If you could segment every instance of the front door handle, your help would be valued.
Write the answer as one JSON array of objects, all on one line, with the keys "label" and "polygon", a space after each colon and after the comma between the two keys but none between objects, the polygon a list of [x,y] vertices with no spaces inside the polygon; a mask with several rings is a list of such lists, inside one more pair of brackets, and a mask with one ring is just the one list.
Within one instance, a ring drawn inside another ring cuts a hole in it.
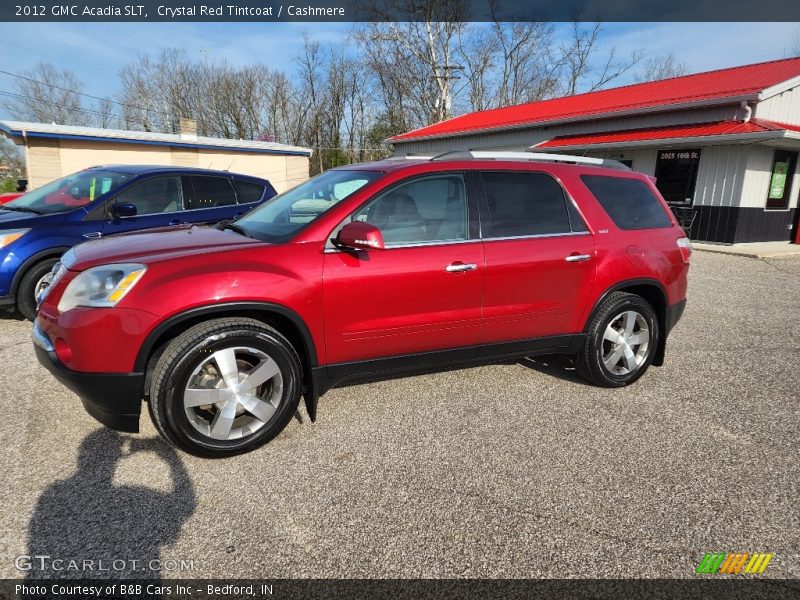
[{"label": "front door handle", "polygon": [[102,237],[102,232],[94,231],[96,232],[92,232],[84,233],[82,237],[89,239],[94,239]]},{"label": "front door handle", "polygon": [[580,262],[587,261],[591,259],[591,254],[572,254],[564,258],[568,262]]},{"label": "front door handle", "polygon": [[449,273],[457,273],[475,270],[477,269],[477,264],[471,263],[455,262],[445,267],[445,271]]},{"label": "front door handle", "polygon": [[187,223],[178,219],[174,219],[168,223],[168,225],[173,226],[178,225],[182,225]]}]

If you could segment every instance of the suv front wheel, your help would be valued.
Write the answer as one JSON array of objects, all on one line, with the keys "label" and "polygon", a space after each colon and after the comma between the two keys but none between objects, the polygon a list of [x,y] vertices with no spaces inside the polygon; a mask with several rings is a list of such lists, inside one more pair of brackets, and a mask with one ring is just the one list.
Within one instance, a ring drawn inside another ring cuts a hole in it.
[{"label": "suv front wheel", "polygon": [[195,325],[172,341],[160,356],[153,372],[149,408],[153,422],[161,435],[176,446],[197,455],[211,457],[224,457],[248,451],[269,441],[284,429],[297,409],[302,390],[302,369],[299,357],[289,341],[275,329],[257,320],[245,318],[222,318]]},{"label": "suv front wheel", "polygon": [[637,295],[621,292],[614,292],[607,297],[595,311],[586,332],[586,342],[582,351],[578,356],[577,370],[586,380],[603,387],[621,387],[632,383],[642,376],[652,362],[660,337],[659,323],[653,307],[643,298]]}]

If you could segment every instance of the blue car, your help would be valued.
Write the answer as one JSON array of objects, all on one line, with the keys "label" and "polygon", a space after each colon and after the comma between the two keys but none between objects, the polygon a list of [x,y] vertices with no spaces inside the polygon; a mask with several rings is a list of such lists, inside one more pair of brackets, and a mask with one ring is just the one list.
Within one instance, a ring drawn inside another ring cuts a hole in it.
[{"label": "blue car", "polygon": [[194,168],[150,166],[104,166],[92,168],[61,178],[0,206],[0,307],[14,307],[31,321],[36,317],[36,296],[45,284],[45,277],[62,254],[71,247],[88,239],[152,228],[189,224],[209,224],[237,217],[277,194],[268,180],[249,176]]}]

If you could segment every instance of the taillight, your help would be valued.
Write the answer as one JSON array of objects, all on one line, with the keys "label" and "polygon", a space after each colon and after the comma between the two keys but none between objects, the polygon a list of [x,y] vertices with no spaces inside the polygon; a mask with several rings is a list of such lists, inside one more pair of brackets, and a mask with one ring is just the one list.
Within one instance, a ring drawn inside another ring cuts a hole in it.
[{"label": "taillight", "polygon": [[681,253],[684,263],[688,264],[690,260],[692,253],[692,245],[690,240],[686,237],[682,237],[677,239],[677,245]]}]

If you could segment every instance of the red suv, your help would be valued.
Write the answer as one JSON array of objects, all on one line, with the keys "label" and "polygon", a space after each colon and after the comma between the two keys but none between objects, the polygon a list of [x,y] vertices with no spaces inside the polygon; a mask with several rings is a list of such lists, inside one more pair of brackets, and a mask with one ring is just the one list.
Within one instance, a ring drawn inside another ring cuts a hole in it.
[{"label": "red suv", "polygon": [[93,241],[73,248],[54,269],[50,286],[44,291],[33,337],[39,360],[61,381],[80,396],[87,411],[105,425],[123,431],[138,432],[141,402],[146,398],[154,425],[167,440],[191,453],[208,456],[225,456],[249,450],[275,437],[288,423],[303,396],[310,419],[315,421],[318,397],[342,380],[453,364],[552,353],[574,354],[578,370],[593,384],[613,388],[634,383],[651,364],[663,365],[667,335],[684,311],[691,245],[649,178],[612,161],[569,156],[471,152],[416,159],[397,159],[330,170],[277,197],[233,222]]}]

